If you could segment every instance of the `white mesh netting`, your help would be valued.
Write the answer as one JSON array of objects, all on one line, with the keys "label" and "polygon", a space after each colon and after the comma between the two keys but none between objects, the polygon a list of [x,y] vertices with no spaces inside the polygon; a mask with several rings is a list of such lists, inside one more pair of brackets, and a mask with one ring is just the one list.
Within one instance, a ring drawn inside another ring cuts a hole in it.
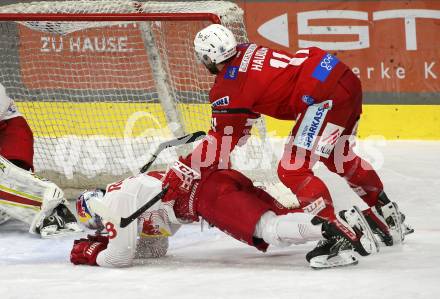
[{"label": "white mesh netting", "polygon": [[[0,7],[0,13],[14,13],[21,16],[30,14],[67,13],[75,17],[92,13],[101,15],[100,20],[74,21],[30,21],[22,22],[0,21],[0,80],[31,126],[35,139],[35,167],[38,172],[64,187],[79,189],[103,184],[136,172],[145,162],[158,143],[179,134],[201,130],[208,131],[210,124],[210,110],[207,95],[214,78],[197,62],[193,50],[193,38],[197,31],[208,25],[211,21],[192,20],[135,22],[129,21],[110,22],[111,14],[130,13],[214,13],[220,17],[223,24],[233,30],[239,42],[247,41],[241,10],[234,3],[213,1],[199,2],[153,2],[139,3],[128,1],[61,1],[23,3]],[[251,173],[261,174],[261,169],[271,167],[258,138],[253,138],[245,148],[238,152],[238,159]],[[175,150],[169,150],[160,156],[157,167],[161,167],[177,156]],[[264,135],[264,126],[260,123],[258,135]]]}]

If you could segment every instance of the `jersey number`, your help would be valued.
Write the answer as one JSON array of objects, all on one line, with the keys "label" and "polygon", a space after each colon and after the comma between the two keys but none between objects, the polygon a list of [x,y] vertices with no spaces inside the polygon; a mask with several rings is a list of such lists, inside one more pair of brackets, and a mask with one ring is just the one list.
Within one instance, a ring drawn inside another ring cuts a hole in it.
[{"label": "jersey number", "polygon": [[108,192],[117,191],[115,190],[120,190],[122,187],[121,186],[123,183],[122,179],[121,181],[114,183],[108,186],[107,191]]},{"label": "jersey number", "polygon": [[113,223],[109,222],[107,222],[105,226],[105,230],[106,229],[108,233],[109,239],[113,239],[117,236],[117,232],[115,228]]},{"label": "jersey number", "polygon": [[[293,57],[293,58],[284,54],[273,52],[273,58],[270,59],[270,66],[277,68],[285,68],[289,65],[298,66],[302,64],[308,57],[309,56],[298,58],[300,57]],[[309,54],[309,50],[307,49],[304,49],[297,51],[296,54]]]}]

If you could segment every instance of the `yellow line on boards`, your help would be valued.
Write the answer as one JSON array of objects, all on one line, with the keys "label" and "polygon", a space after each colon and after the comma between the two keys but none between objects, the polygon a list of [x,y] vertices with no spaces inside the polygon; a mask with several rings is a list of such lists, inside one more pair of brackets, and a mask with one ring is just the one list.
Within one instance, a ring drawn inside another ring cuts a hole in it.
[{"label": "yellow line on boards", "polygon": [[[97,135],[116,138],[145,136],[145,129],[148,135],[162,134],[167,125],[165,114],[160,104],[156,103],[94,103],[50,102],[18,102],[17,105],[28,121],[36,137],[43,137],[56,138],[70,135],[81,136],[92,136]],[[435,140],[440,139],[440,105],[364,105],[363,112],[358,133],[360,138],[365,138],[372,135],[381,135],[388,139],[412,139]],[[179,104],[178,108],[183,119],[186,131],[208,130],[210,125],[210,104]],[[287,137],[294,125],[294,121],[280,121],[266,116],[268,133],[272,132],[272,136]],[[130,120],[132,125],[127,132],[127,125]]]}]

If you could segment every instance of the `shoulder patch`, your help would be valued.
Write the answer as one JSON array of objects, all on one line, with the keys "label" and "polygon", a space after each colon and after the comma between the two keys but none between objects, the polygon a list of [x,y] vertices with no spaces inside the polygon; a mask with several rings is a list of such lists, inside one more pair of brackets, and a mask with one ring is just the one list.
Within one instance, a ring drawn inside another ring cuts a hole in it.
[{"label": "shoulder patch", "polygon": [[311,96],[305,95],[302,96],[302,100],[306,105],[310,106],[314,104],[315,103],[314,99]]},{"label": "shoulder patch", "polygon": [[337,57],[327,53],[321,60],[314,70],[312,74],[312,77],[322,82],[324,82],[337,64],[339,63],[339,59]]},{"label": "shoulder patch", "polygon": [[213,108],[220,106],[225,106],[229,105],[230,101],[229,100],[229,96],[225,96],[225,97],[220,98],[213,102],[212,104],[212,108]]},{"label": "shoulder patch", "polygon": [[238,74],[238,67],[236,66],[228,66],[225,73],[224,78],[225,79],[231,80],[235,80],[237,78]]}]

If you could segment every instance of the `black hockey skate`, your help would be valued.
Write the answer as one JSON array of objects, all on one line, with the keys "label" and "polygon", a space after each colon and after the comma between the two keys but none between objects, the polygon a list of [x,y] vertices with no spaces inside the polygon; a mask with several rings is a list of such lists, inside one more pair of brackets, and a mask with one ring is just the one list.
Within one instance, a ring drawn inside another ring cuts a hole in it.
[{"label": "black hockey skate", "polygon": [[405,215],[399,211],[398,205],[394,202],[390,201],[384,192],[379,193],[379,199],[377,205],[363,211],[364,215],[373,231],[386,246],[391,246],[394,244],[403,242],[406,235],[414,232],[414,230],[408,225],[404,223],[405,219]]},{"label": "black hockey skate", "polygon": [[[337,215],[340,219],[334,221],[336,228],[335,233],[343,237],[347,238],[352,245],[356,252],[363,256],[366,256],[372,253],[379,251],[379,245],[377,241],[374,236],[374,234],[367,221],[358,207],[354,206],[349,210],[345,210],[341,211]],[[347,224],[348,226],[351,229],[347,229]]]},{"label": "black hockey skate", "polygon": [[77,220],[73,214],[65,204],[59,204],[55,209],[57,215],[63,220],[64,224],[64,225],[61,229],[64,233],[73,232],[71,233],[81,232],[82,230],[79,226],[77,222]]},{"label": "black hockey skate", "polygon": [[62,218],[57,215],[55,211],[49,216],[44,218],[36,227],[36,232],[41,235],[42,238],[49,238],[54,236],[59,235],[60,230],[64,227],[64,222]]},{"label": "black hockey skate", "polygon": [[390,231],[387,223],[383,217],[382,211],[376,207],[371,207],[371,208],[364,210],[363,213],[367,221],[373,232],[380,240],[383,243],[387,246],[392,246],[394,242],[393,243],[393,238]]},{"label": "black hockey skate", "polygon": [[335,233],[334,225],[328,222],[324,222],[322,226],[322,232],[324,239],[319,241],[316,247],[311,251],[307,253],[306,258],[312,268],[319,269],[353,265],[358,264],[358,259],[354,254],[353,247],[347,239]]},{"label": "black hockey skate", "polygon": [[41,235],[42,238],[48,238],[60,236],[72,233],[82,232],[82,230],[77,223],[75,216],[69,210],[66,205],[60,203],[54,210],[50,216],[44,218],[40,223],[36,225],[36,232]]},{"label": "black hockey skate", "polygon": [[405,213],[404,215],[401,211],[400,213],[401,215],[401,219],[403,227],[403,233],[405,237],[406,235],[414,233],[414,229],[409,225],[405,223],[405,217],[406,219]]}]

